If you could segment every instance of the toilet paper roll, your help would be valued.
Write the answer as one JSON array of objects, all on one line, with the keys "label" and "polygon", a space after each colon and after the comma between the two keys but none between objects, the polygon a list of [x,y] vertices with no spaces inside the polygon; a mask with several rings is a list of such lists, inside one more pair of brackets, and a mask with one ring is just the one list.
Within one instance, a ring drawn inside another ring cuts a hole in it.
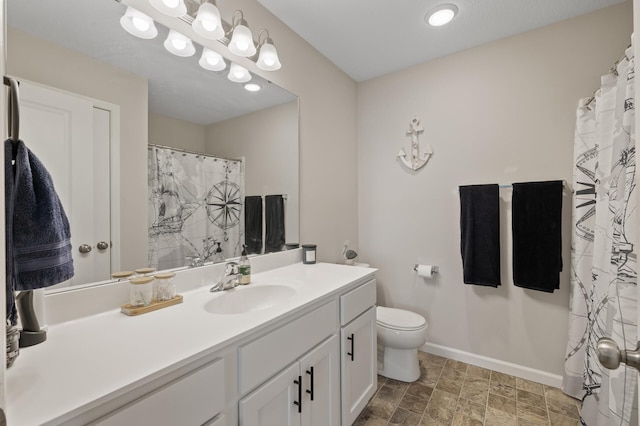
[{"label": "toilet paper roll", "polygon": [[431,278],[432,277],[434,273],[434,269],[433,265],[417,265],[416,269],[419,276],[427,278]]}]

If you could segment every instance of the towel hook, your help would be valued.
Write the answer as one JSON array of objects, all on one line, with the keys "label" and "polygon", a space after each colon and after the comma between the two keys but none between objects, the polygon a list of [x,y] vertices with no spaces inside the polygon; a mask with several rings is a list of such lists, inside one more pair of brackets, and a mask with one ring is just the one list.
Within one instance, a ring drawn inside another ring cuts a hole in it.
[{"label": "towel hook", "polygon": [[9,136],[13,142],[17,142],[19,138],[20,111],[19,110],[19,84],[16,79],[4,76],[4,85],[9,86],[8,106]]}]

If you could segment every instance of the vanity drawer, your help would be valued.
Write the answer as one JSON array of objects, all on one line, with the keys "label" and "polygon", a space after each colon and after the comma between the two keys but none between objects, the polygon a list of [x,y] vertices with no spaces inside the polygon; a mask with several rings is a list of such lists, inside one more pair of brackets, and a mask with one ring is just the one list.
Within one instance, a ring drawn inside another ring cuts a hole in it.
[{"label": "vanity drawer", "polygon": [[297,319],[292,321],[273,331],[239,348],[238,353],[239,360],[238,367],[239,390],[242,395],[268,379],[315,346],[327,337],[336,332],[338,328],[338,311],[337,302],[335,300]]},{"label": "vanity drawer", "polygon": [[340,309],[341,325],[345,325],[351,321],[376,303],[376,280],[374,279],[345,294],[340,297]]},{"label": "vanity drawer", "polygon": [[119,426],[124,425],[147,424],[157,426],[162,425],[171,426],[179,424],[200,425],[213,421],[215,425],[224,424],[224,415],[218,415],[225,409],[226,401],[224,359],[219,359],[209,364],[183,376],[138,399],[93,424],[104,426],[110,425]]}]

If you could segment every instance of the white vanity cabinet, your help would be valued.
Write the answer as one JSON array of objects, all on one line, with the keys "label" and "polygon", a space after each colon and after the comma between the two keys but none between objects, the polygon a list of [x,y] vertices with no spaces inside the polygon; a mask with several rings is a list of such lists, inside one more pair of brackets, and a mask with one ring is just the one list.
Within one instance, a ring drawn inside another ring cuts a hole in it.
[{"label": "white vanity cabinet", "polygon": [[340,426],[339,361],[339,351],[338,336],[332,336],[247,396],[239,401],[239,417],[241,426],[277,425],[286,426]]},{"label": "white vanity cabinet", "polygon": [[[271,308],[235,315],[212,314],[203,308],[207,301],[225,295],[210,295],[206,287],[185,295],[183,304],[130,319],[115,311],[89,317],[81,321],[53,325],[48,343],[25,350],[9,373],[9,424],[84,425],[287,426],[350,426],[369,400],[376,388],[376,335],[375,312],[376,288],[373,270],[328,264],[307,265],[296,263],[274,271],[256,274],[254,286],[284,281],[296,289],[296,295]],[[69,345],[79,335],[88,336],[82,363],[68,356]],[[108,349],[118,346],[122,350],[115,354]],[[147,336],[141,345],[139,336]]]},{"label": "white vanity cabinet", "polygon": [[180,424],[189,425],[196,425],[221,426],[226,425],[224,412],[226,404],[225,364],[223,359],[219,358],[180,377],[148,393],[91,424],[93,425],[108,426],[137,425],[172,426]]},{"label": "white vanity cabinet", "polygon": [[331,426],[340,424],[339,363],[338,320],[338,302],[334,300],[294,320],[289,322],[239,348],[238,353],[239,390],[242,394],[254,388],[256,389],[239,400],[239,424],[243,426],[262,425],[314,425]]},{"label": "white vanity cabinet", "polygon": [[342,403],[342,425],[351,425],[374,394],[377,387],[377,340],[375,303],[376,299],[376,290],[375,279],[341,296],[341,381]]}]

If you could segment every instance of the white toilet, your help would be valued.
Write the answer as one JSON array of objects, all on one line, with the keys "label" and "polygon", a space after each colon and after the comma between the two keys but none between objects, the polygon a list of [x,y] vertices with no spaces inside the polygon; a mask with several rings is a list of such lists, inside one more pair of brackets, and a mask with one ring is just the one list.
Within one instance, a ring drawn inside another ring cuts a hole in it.
[{"label": "white toilet", "polygon": [[378,357],[378,374],[385,377],[406,382],[412,382],[420,378],[420,371],[417,351],[426,342],[427,332],[427,323],[424,317],[416,313],[405,310],[378,306],[376,309],[377,319]]}]

